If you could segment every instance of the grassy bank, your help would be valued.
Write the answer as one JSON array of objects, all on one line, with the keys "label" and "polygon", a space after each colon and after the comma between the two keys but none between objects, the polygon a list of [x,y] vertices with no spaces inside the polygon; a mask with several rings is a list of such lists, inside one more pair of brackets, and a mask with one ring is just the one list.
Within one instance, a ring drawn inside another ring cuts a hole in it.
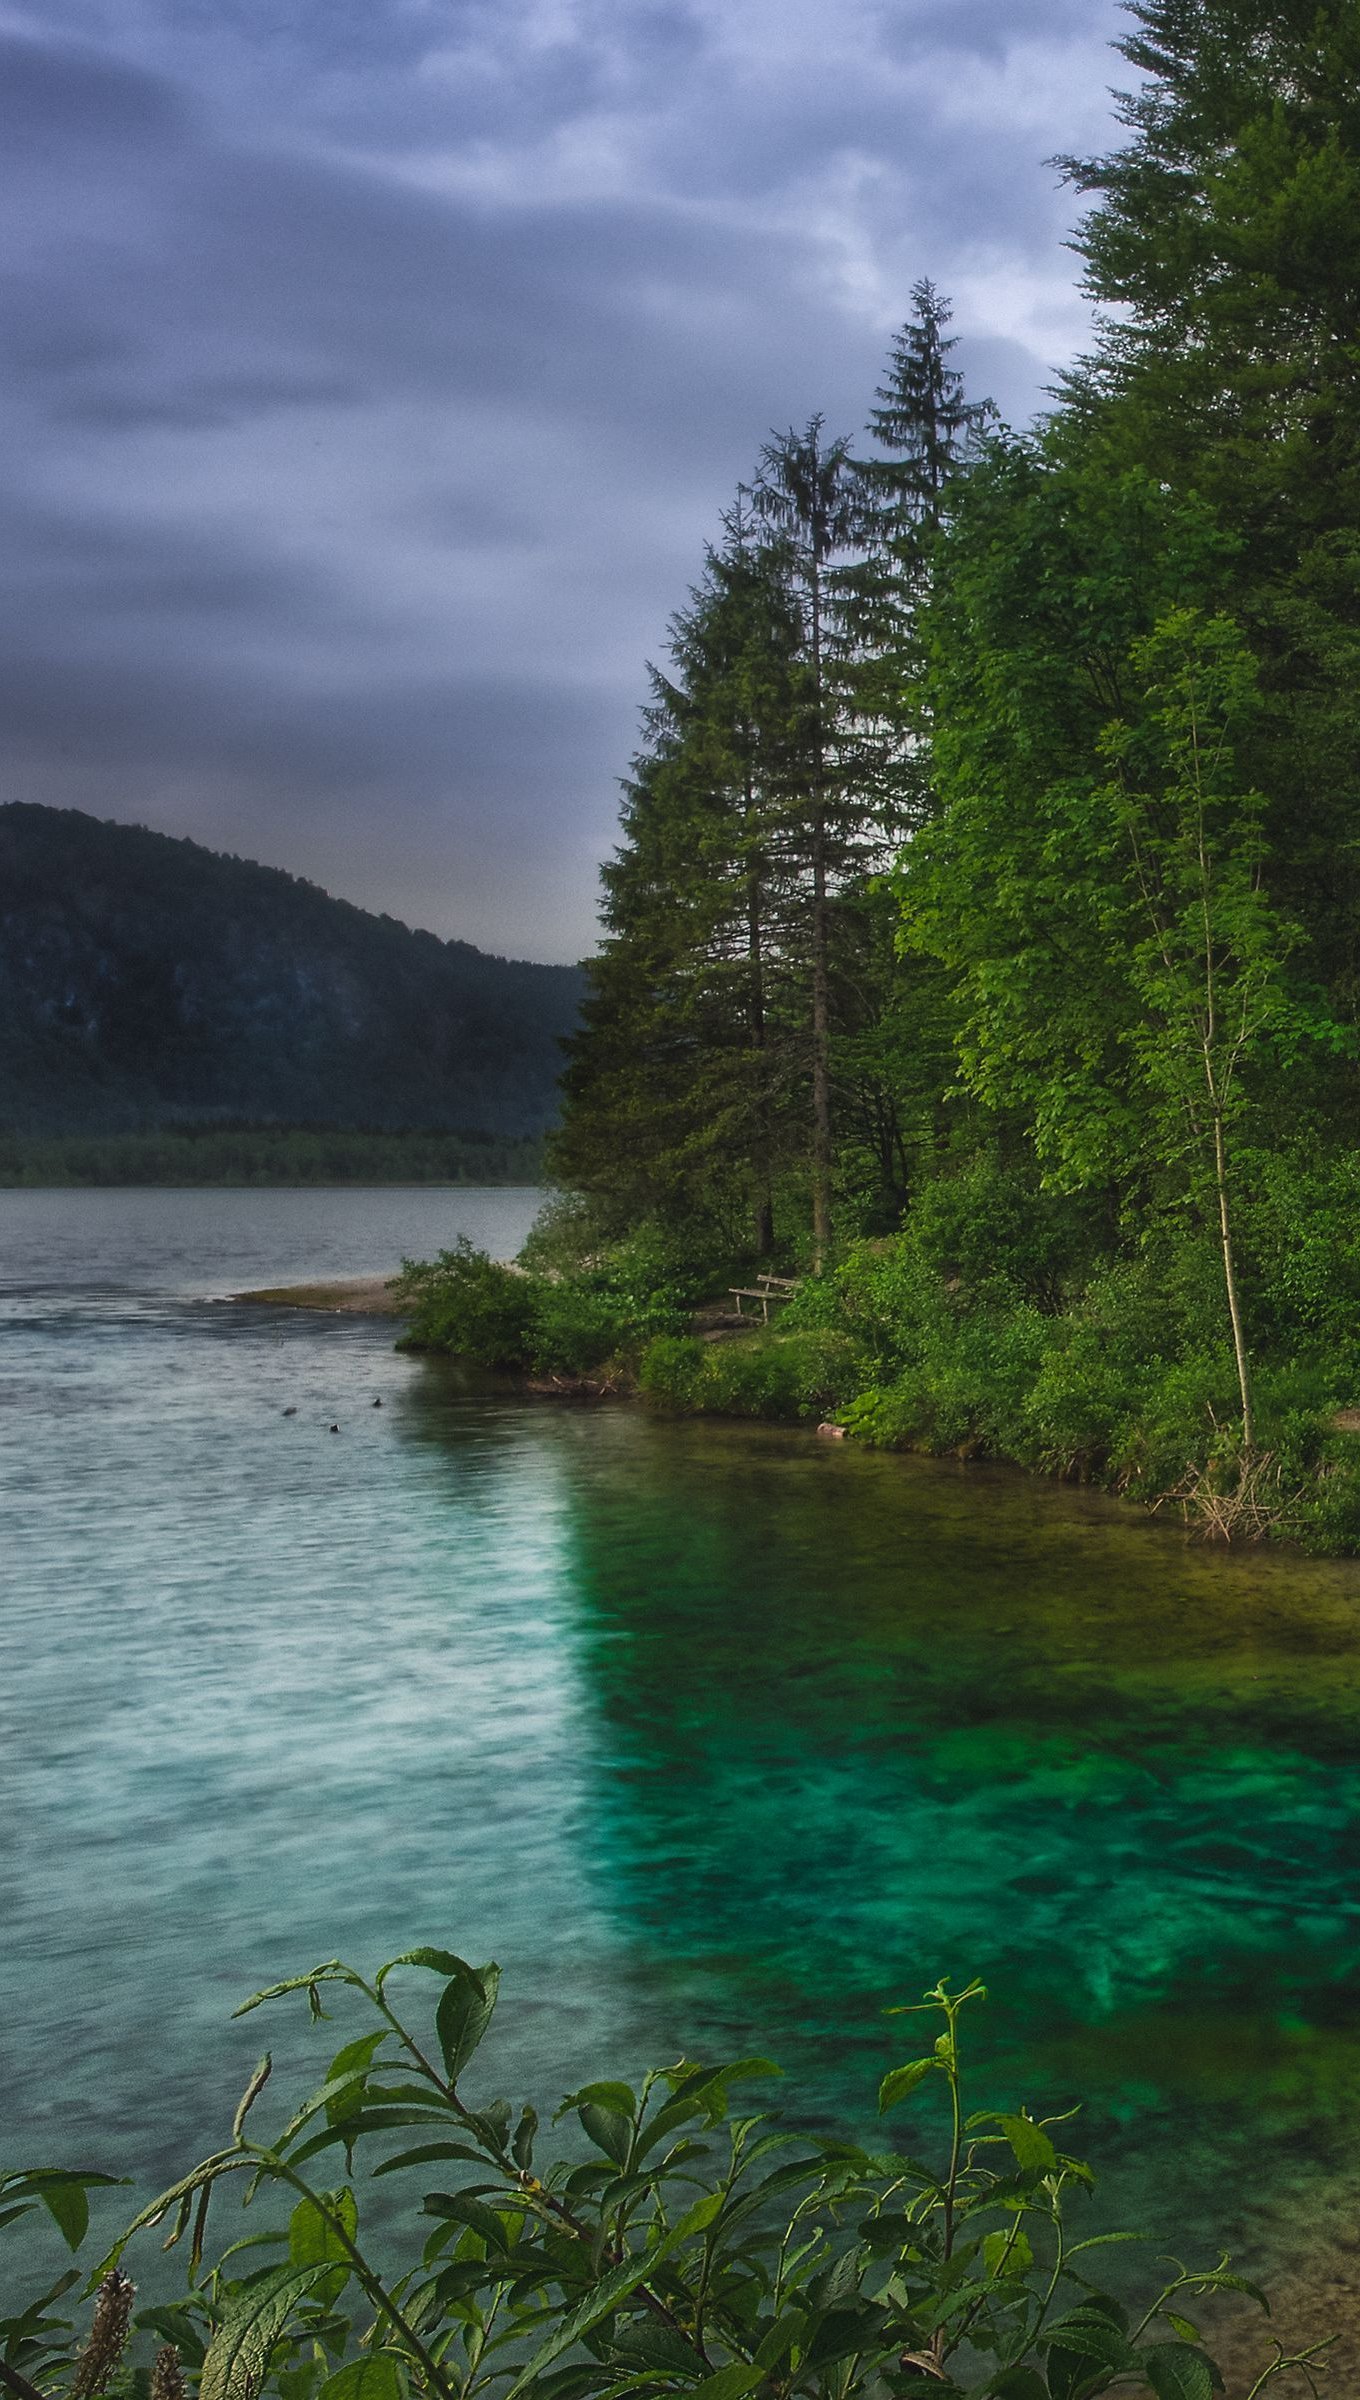
[{"label": "grassy bank", "polygon": [[0,1188],[156,1186],[179,1187],[208,1186],[244,1187],[409,1184],[523,1185],[540,1180],[543,1164],[542,1139],[473,1133],[352,1131],[322,1128],[179,1126],[148,1132],[46,1136],[0,1135]]},{"label": "grassy bank", "polygon": [[1269,1330],[1256,1367],[1257,1446],[1244,1458],[1211,1244],[1178,1229],[1164,1244],[1143,1240],[1112,1261],[1082,1262],[1082,1221],[1063,1204],[1016,1192],[1000,1172],[973,1168],[930,1186],[898,1234],[857,1243],[822,1277],[805,1276],[770,1328],[736,1329],[727,1285],[750,1280],[750,1262],[693,1250],[653,1226],[613,1242],[601,1238],[586,1209],[564,1202],[531,1238],[517,1268],[500,1267],[467,1246],[407,1270],[400,1289],[411,1348],[454,1351],[481,1365],[589,1388],[635,1390],[658,1409],[793,1421],[837,1418],[852,1438],[873,1446],[1006,1460],[1047,1475],[1097,1484],[1150,1507],[1178,1509],[1207,1532],[1241,1538],[1282,1537],[1334,1554],[1360,1553],[1360,1436],[1346,1424],[1360,1394],[1360,1258],[1344,1193],[1336,1194],[1328,1240],[1306,1255],[1288,1239],[1298,1194],[1278,1183],[1261,1194],[1250,1225],[1255,1320]]}]

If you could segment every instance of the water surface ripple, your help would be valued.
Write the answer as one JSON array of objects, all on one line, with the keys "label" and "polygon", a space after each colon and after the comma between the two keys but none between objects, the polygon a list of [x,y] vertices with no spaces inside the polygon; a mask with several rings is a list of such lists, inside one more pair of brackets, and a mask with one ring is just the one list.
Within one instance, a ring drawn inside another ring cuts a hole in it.
[{"label": "water surface ripple", "polygon": [[772,1428],[660,1424],[633,1410],[532,1404],[393,1354],[390,1325],[236,1306],[219,1296],[245,1285],[385,1268],[467,1230],[507,1253],[523,1238],[531,1195],[395,1192],[4,1194],[0,1758],[4,2149],[155,2173],[213,2134],[258,2046],[259,2026],[226,2023],[245,1990],[338,1949],[367,1962],[418,1939],[500,1957],[510,1981],[497,2073],[538,2090],[683,2049],[761,2046],[784,2058],[811,2119],[859,2123],[890,2048],[881,2008],[942,1972],[986,1975],[994,1994],[980,2093],[1088,2103],[1083,2137],[1110,2173],[1111,2203],[1277,2255],[1354,2179],[1360,1981],[1360,1571],[1287,1556],[1214,1555],[1109,1504],[990,1471],[868,1456]]}]

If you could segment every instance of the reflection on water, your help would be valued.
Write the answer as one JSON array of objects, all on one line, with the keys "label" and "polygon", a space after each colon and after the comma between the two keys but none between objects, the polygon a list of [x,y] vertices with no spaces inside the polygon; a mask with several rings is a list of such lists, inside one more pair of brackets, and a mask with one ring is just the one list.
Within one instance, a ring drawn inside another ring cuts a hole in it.
[{"label": "reflection on water", "polygon": [[[133,1233],[112,1209],[81,1278],[15,1275],[0,1433],[11,1532],[0,1636],[0,1871],[10,2153],[108,2158],[133,2170],[168,2164],[215,2126],[259,2035],[223,2022],[242,1991],[339,1948],[367,1961],[418,1938],[501,1957],[511,1976],[500,2072],[543,2089],[605,2066],[753,2040],[786,2060],[807,2114],[859,2121],[890,2044],[880,2010],[943,1971],[993,1985],[983,2090],[1056,2104],[1078,2094],[1119,2205],[1278,2251],[1349,2169],[1360,2107],[1359,1743],[1360,1571],[1286,1558],[1212,1555],[1100,1501],[981,1471],[867,1456],[771,1429],[658,1424],[628,1409],[535,1406],[392,1355],[389,1327],[188,1302],[181,1270],[193,1227]],[[318,1218],[315,1244],[356,1272],[390,1257],[389,1195],[372,1194],[363,1239]],[[254,1273],[202,1274],[210,1288],[309,1269],[256,1228]]]}]

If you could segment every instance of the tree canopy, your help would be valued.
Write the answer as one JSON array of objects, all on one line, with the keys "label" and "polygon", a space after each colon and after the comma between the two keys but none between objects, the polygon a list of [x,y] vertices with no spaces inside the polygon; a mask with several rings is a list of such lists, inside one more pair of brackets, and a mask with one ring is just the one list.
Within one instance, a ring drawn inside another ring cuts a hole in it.
[{"label": "tree canopy", "polygon": [[[1360,17],[1340,0],[1139,0],[1121,50],[1134,76],[1111,155],[1064,162],[1088,208],[1075,238],[1097,314],[1093,344],[1038,425],[1016,434],[963,385],[943,294],[922,277],[857,441],[812,423],[764,446],[750,492],[677,625],[626,799],[623,846],[606,873],[607,934],[570,1070],[559,1170],[625,1224],[703,1222],[750,1256],[848,1273],[866,1237],[933,1259],[954,1318],[968,1305],[955,1194],[998,1229],[985,1283],[1061,1320],[1071,1350],[1091,1315],[1159,1277],[1169,1298],[1155,1352],[1213,1445],[1255,1458],[1275,1381],[1310,1373],[1335,1400],[1360,1378],[1349,1316],[1349,1194],[1355,1186],[1360,913]],[[1331,1244],[1331,1299],[1310,1267],[1324,1224]],[[1108,1427],[1069,1455],[1114,1458],[1121,1441]]]}]

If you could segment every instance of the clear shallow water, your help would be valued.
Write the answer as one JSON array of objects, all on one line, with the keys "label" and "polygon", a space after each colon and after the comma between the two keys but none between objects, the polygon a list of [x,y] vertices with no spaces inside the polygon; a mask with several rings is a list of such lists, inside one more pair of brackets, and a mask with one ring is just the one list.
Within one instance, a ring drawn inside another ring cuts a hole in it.
[{"label": "clear shallow water", "polygon": [[1087,2102],[1084,2132],[1119,2207],[1284,2259],[1334,2196],[1355,2224],[1353,2152],[1360,2121],[1360,1571],[1287,1558],[1211,1555],[1106,1504],[1002,1474],[864,1455],[775,1429],[657,1423],[628,1408],[571,1409],[466,1387],[447,1369],[394,1356],[390,1325],[207,1302],[199,1294],[384,1268],[466,1231],[508,1253],[524,1234],[528,1195],[391,1192],[0,1194],[5,1287],[0,1299],[0,1971],[3,2150],[157,2172],[215,2133],[260,2045],[261,2020],[225,2021],[243,1992],[340,1949],[367,1963],[420,1939],[502,1959],[508,1981],[497,2075],[547,2093],[587,2074],[699,2048],[769,2049],[790,2068],[804,2115],[859,2123],[891,2046],[880,2010],[945,1971],[992,1983],[981,2096]]}]

